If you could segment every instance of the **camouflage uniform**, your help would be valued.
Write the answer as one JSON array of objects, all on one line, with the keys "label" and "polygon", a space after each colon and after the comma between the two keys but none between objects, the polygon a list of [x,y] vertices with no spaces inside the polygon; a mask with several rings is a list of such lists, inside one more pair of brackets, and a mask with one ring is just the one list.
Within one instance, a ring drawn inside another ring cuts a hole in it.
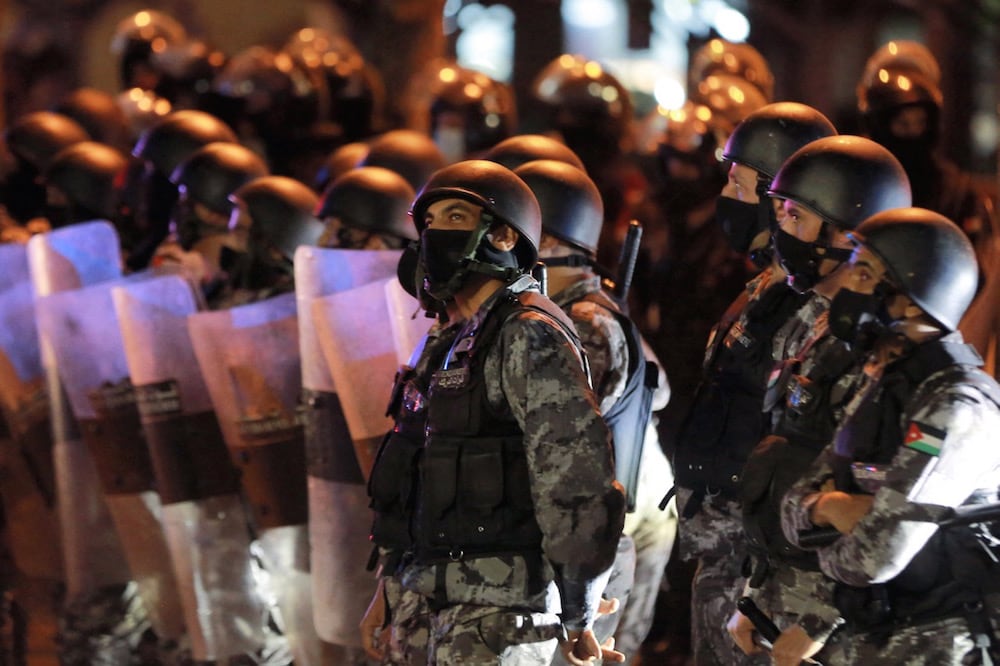
[{"label": "camouflage uniform", "polygon": [[[742,567],[745,554],[741,509],[733,490],[728,495],[712,492],[712,488],[696,487],[683,479],[687,465],[675,461],[674,471],[678,476],[677,504],[680,516],[680,549],[686,558],[698,557],[699,563],[692,582],[692,644],[695,650],[694,663],[701,666],[758,663],[758,658],[746,656],[734,645],[725,627],[744,586]],[[770,367],[770,345],[767,337],[775,334],[755,327],[751,318],[766,310],[765,324],[772,326],[788,316],[790,306],[799,300],[786,286],[773,281],[773,269],[767,268],[747,284],[744,297],[730,306],[729,322],[725,316],[710,334],[705,356],[703,388],[721,377],[740,383],[737,391],[744,396],[747,419],[751,412],[759,413],[766,383],[766,369]],[[761,413],[760,422],[746,425],[736,424],[733,430],[716,436],[726,438],[725,445],[734,449],[731,453],[738,457],[737,447],[750,448],[763,434],[765,422]],[[684,429],[678,445],[678,461],[683,448],[699,448],[704,443],[697,432],[686,442]],[[735,355],[734,351],[745,347],[746,340],[762,349],[750,358]],[[705,419],[718,421],[720,412],[708,408]],[[727,428],[728,423],[715,428]],[[738,483],[738,475],[731,482]]]},{"label": "camouflage uniform", "polygon": [[[954,507],[968,502],[973,495],[995,495],[1000,482],[1000,452],[992,440],[1000,424],[1000,409],[995,403],[996,387],[984,373],[961,364],[936,369],[905,395],[893,394],[893,383],[916,366],[912,361],[932,343],[924,343],[902,359],[888,364],[869,364],[864,385],[849,405],[835,441],[825,449],[806,475],[786,495],[782,510],[782,528],[789,540],[797,544],[799,532],[814,529],[809,515],[822,485],[838,476],[838,457],[870,462],[873,442],[865,441],[852,428],[869,414],[883,414],[878,433],[893,432],[897,435],[888,465],[867,482],[856,466],[852,481],[865,490],[874,492],[874,504],[851,532],[817,551],[822,571],[835,581],[867,592],[891,581],[896,585],[892,602],[902,614],[927,617],[926,621],[898,620],[877,632],[862,626],[848,626],[846,649],[851,663],[953,664],[978,663],[968,623],[958,612],[944,612],[907,605],[898,588],[910,565],[931,554],[930,562],[941,563],[926,546],[938,531],[927,509],[916,504]],[[806,631],[818,639],[832,627],[826,610],[811,617]],[[922,578],[927,589],[914,593],[919,602],[934,599],[935,587]],[[960,333],[952,333],[942,339],[944,343],[962,343]]]},{"label": "camouflage uniform", "polygon": [[[670,484],[672,471],[662,449],[654,427],[650,424],[647,429],[640,466],[635,511],[626,515],[623,540],[629,536],[634,543],[635,573],[628,595],[616,616],[611,616],[617,626],[615,631],[616,649],[626,654],[627,659],[637,653],[652,624],[655,603],[670,554],[676,532],[676,509],[672,506],[663,511],[658,506],[664,487]],[[625,389],[629,361],[627,340],[621,325],[612,313],[600,304],[584,299],[587,295],[601,291],[601,278],[594,276],[579,281],[552,296],[552,300],[566,311],[574,323],[588,357],[594,389],[599,399],[602,413],[606,413],[621,396]],[[665,374],[654,397],[653,410],[662,408],[669,396]],[[598,631],[599,640],[605,637]]]},{"label": "camouflage uniform", "polygon": [[[764,408],[770,415],[773,433],[778,441],[763,442],[755,454],[768,445],[772,446],[770,465],[788,467],[798,460],[815,455],[828,441],[843,415],[846,405],[861,381],[863,364],[851,354],[844,344],[829,333],[828,318],[830,299],[813,291],[801,308],[776,334],[773,343],[772,355],[776,363],[771,373]],[[816,566],[807,555],[787,551],[787,557],[758,551],[754,552],[754,567],[746,593],[781,630],[798,623],[817,640],[825,643],[840,625],[839,612],[833,604],[833,584]],[[795,377],[816,378],[810,388],[817,391],[816,399],[825,403],[809,406],[813,412],[822,410],[821,420],[796,427],[794,410],[789,408],[788,401],[804,399],[793,387]],[[753,478],[764,471],[754,465],[756,454],[744,470],[744,513],[748,510],[751,499],[747,494],[771,485],[772,478]],[[818,656],[825,664],[843,663],[842,645],[838,637],[829,642]],[[828,363],[848,366],[842,373],[824,374]]]},{"label": "camouflage uniform", "polygon": [[[614,472],[609,437],[573,342],[549,317],[533,312],[524,312],[505,321],[485,357],[486,398],[492,410],[512,416],[523,434],[535,519],[542,532],[541,552],[458,557],[449,562],[422,562],[411,553],[388,553],[386,581],[392,640],[385,663],[454,664],[536,664],[551,661],[564,627],[573,631],[591,626],[621,532],[625,497],[613,486]],[[428,342],[416,367],[417,373],[438,371],[471,341],[492,312],[514,293],[538,289],[535,282],[522,278],[491,296],[474,316],[462,325],[444,359],[440,353],[448,338]],[[404,389],[404,399],[414,406],[434,402],[434,388],[429,389],[426,400],[412,392],[422,387],[412,384]]]}]

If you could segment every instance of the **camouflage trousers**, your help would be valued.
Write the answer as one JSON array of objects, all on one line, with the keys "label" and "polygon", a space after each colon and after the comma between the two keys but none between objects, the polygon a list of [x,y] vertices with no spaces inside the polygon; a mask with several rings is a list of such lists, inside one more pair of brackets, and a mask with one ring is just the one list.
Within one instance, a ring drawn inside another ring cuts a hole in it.
[{"label": "camouflage trousers", "polygon": [[[886,642],[875,640],[863,635],[846,636],[847,664],[905,664],[909,666],[975,666],[991,663],[986,657],[982,648],[976,646],[970,633],[967,621],[963,618],[950,618],[906,628],[895,631]],[[993,651],[991,655],[992,663],[999,663],[1000,655]]]},{"label": "camouflage trousers", "polygon": [[390,611],[390,644],[386,646],[383,664],[395,666],[537,666],[549,663],[558,648],[558,637],[563,633],[560,619],[556,614],[522,611],[506,608],[460,604],[451,605],[439,610],[433,610],[425,597],[401,587],[396,579],[386,578],[385,591]]},{"label": "camouflage trousers", "polygon": [[681,517],[678,533],[681,549],[687,559],[697,557],[698,565],[692,581],[691,611],[693,666],[731,666],[769,663],[769,659],[762,656],[746,656],[733,642],[726,628],[729,619],[736,610],[736,601],[742,593],[745,583],[742,569],[744,536],[739,510],[735,502],[720,502],[706,499],[700,510],[691,518],[683,518],[685,505],[690,498],[690,492],[682,489],[678,493],[678,504]]}]

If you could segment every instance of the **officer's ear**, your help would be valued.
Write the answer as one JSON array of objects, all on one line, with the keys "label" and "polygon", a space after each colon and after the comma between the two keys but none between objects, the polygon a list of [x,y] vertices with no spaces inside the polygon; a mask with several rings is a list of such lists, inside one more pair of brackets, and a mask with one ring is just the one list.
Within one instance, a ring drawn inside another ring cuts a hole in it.
[{"label": "officer's ear", "polygon": [[493,227],[486,235],[487,238],[496,249],[500,251],[511,251],[515,246],[519,237],[519,233],[507,224],[500,224]]}]

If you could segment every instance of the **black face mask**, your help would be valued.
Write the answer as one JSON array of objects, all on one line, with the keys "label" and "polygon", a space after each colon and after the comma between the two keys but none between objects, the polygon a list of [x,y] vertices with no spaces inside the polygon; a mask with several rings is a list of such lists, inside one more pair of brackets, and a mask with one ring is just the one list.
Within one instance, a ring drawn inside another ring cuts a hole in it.
[{"label": "black face mask", "polygon": [[750,250],[750,246],[754,238],[762,231],[776,228],[776,219],[769,199],[762,200],[758,203],[748,203],[724,196],[719,196],[716,202],[716,217],[732,248],[742,254],[747,254]]},{"label": "black face mask", "polygon": [[420,256],[420,265],[424,273],[424,288],[433,295],[451,296],[451,294],[444,295],[441,291],[449,282],[462,266],[473,231],[467,231],[432,229],[425,229],[422,234],[419,250]]},{"label": "black face mask", "polygon": [[799,293],[803,293],[815,286],[822,277],[819,272],[820,264],[825,258],[839,263],[845,261],[850,257],[852,250],[844,248],[833,248],[819,241],[805,242],[779,228],[772,235],[772,246],[782,266],[788,274],[788,284]]},{"label": "black face mask", "polygon": [[832,299],[828,317],[830,332],[839,339],[843,340],[859,351],[869,351],[874,348],[876,341],[888,331],[888,327],[891,322],[885,304],[885,292],[878,288],[874,294],[862,294],[842,287]]},{"label": "black face mask", "polygon": [[773,233],[772,244],[779,261],[789,277],[788,284],[801,294],[814,286],[820,277],[818,272],[819,262],[813,250],[813,244],[803,241],[779,228]]}]

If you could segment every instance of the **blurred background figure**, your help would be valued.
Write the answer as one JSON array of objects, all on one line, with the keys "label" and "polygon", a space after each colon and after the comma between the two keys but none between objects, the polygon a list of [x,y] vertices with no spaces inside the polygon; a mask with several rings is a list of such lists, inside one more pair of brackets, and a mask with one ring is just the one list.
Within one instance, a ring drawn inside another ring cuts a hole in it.
[{"label": "blurred background figure", "polygon": [[180,110],[165,116],[142,134],[133,149],[133,155],[143,161],[143,169],[129,171],[128,196],[133,203],[132,212],[136,238],[134,245],[123,248],[128,255],[127,264],[131,270],[139,270],[148,264],[156,249],[169,233],[170,216],[177,199],[177,187],[169,180],[175,169],[193,153],[203,146],[213,142],[237,143],[237,137],[230,127],[214,116],[197,110]]},{"label": "blurred background figure", "polygon": [[[85,129],[75,121],[64,115],[47,111],[37,111],[21,117],[8,126],[4,134],[4,146],[2,171],[3,187],[0,198],[7,216],[12,219],[13,223],[23,229],[34,219],[44,215],[46,198],[44,186],[40,183],[40,178],[58,152],[64,148],[90,138]],[[45,231],[44,225],[35,231]]]},{"label": "blurred background figure", "polygon": [[118,62],[120,89],[124,90],[135,87],[155,91],[161,82],[162,74],[154,62],[154,55],[183,42],[187,39],[187,31],[179,22],[167,14],[155,10],[145,9],[120,20],[116,28],[110,46],[111,53],[115,56]]},{"label": "blurred background figure", "polygon": [[424,72],[413,79],[410,94],[413,100],[409,126],[430,135],[449,163],[465,159],[479,158],[483,152],[512,135],[517,129],[516,106],[512,90],[505,84],[483,73],[461,66],[452,60],[439,60],[430,64]]}]

